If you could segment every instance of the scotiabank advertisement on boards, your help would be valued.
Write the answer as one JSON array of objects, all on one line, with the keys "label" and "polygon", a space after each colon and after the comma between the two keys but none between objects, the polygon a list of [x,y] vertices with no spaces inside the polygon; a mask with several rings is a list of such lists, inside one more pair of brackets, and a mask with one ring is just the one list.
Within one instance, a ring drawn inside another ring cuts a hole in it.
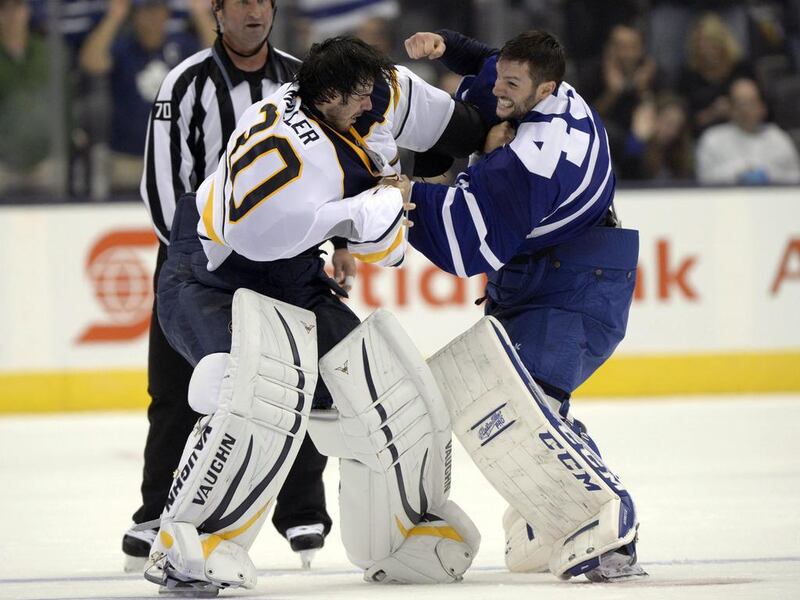
[{"label": "scotiabank advertisement on boards", "polygon": [[[637,288],[627,336],[616,353],[621,356],[670,355],[706,353],[800,351],[800,191],[796,188],[733,189],[634,191],[619,191],[616,204],[624,226],[640,229],[640,259]],[[152,306],[152,278],[157,246],[144,206],[135,204],[36,207],[9,207],[0,209],[0,247],[6,268],[0,283],[0,374],[20,372],[119,369],[145,369],[148,327]],[[380,306],[395,313],[424,356],[430,355],[479,319],[483,311],[473,302],[483,295],[484,277],[461,280],[440,271],[412,249],[402,269],[384,269],[362,264],[349,305],[362,318]]]}]

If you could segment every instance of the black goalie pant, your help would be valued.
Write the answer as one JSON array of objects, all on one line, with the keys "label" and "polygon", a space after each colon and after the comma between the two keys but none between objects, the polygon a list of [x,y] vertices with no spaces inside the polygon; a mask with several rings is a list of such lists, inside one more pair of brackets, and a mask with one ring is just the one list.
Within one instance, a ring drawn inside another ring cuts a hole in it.
[{"label": "black goalie pant", "polygon": [[[141,491],[143,503],[133,516],[134,522],[141,523],[159,518],[173,480],[173,474],[178,465],[186,441],[199,416],[187,405],[188,386],[193,368],[167,341],[157,317],[154,302],[149,339],[148,370],[148,390],[151,400],[148,410],[149,428],[144,451],[144,464]],[[307,435],[297,458],[277,499],[273,519],[276,529],[284,536],[286,529],[299,525],[322,523],[327,534],[331,527],[331,520],[327,512],[322,475],[328,458],[319,454]],[[156,292],[158,278],[167,254],[166,247],[162,242],[159,247],[154,280]]]}]

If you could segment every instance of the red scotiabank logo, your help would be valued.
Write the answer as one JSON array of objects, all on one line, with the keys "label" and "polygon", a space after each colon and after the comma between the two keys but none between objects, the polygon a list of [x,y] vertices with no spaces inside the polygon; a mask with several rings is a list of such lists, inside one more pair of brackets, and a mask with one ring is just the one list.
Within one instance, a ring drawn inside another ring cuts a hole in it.
[{"label": "red scotiabank logo", "polygon": [[145,263],[141,256],[141,250],[148,250],[157,244],[157,239],[150,229],[114,230],[100,238],[89,251],[85,266],[86,272],[94,289],[94,295],[107,317],[105,322],[92,324],[78,337],[77,344],[89,343],[129,341],[138,337],[148,330],[153,300],[152,277],[152,266]]},{"label": "red scotiabank logo", "polygon": [[[148,331],[153,299],[152,282],[152,267],[141,259],[141,250],[148,250],[157,244],[157,239],[150,229],[114,230],[98,240],[89,252],[85,268],[94,289],[95,297],[107,316],[107,322],[91,324],[79,337],[78,343],[117,342],[134,340]],[[371,309],[393,303],[399,308],[411,307],[419,301],[427,307],[437,308],[472,305],[476,288],[467,285],[466,280],[449,275],[430,264],[411,272],[406,268],[397,270],[383,269],[360,262],[355,292],[365,306]],[[698,302],[700,295],[691,277],[699,260],[699,255],[677,255],[668,239],[655,239],[655,265],[639,265],[634,300],[641,301],[652,298],[662,302],[680,298],[692,302]],[[783,284],[791,280],[800,282],[800,238],[791,238],[786,245],[770,290],[771,295],[777,295]],[[477,290],[482,291],[485,284],[485,277],[481,276]]]},{"label": "red scotiabank logo", "polygon": [[[681,297],[688,301],[695,302],[699,300],[700,296],[697,290],[692,284],[690,277],[699,259],[698,255],[675,257],[673,247],[669,240],[659,237],[655,242],[655,264],[650,268],[646,268],[640,263],[637,268],[637,277],[634,297],[634,301],[643,301],[648,296],[654,296],[660,301],[668,301]],[[650,293],[646,295],[645,286],[650,286]]]}]

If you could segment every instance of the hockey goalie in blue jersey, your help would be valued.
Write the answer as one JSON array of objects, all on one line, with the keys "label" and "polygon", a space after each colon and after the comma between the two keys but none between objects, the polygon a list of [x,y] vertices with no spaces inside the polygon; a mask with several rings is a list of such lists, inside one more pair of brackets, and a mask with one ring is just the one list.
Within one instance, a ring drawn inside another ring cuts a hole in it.
[{"label": "hockey goalie in blue jersey", "polygon": [[630,495],[606,465],[583,425],[569,414],[570,396],[610,355],[624,336],[635,283],[638,248],[638,232],[619,227],[612,205],[615,186],[606,132],[598,115],[564,79],[565,57],[558,40],[546,31],[527,31],[510,40],[499,51],[446,29],[437,33],[417,33],[405,42],[411,58],[440,58],[448,68],[465,76],[457,95],[477,107],[490,129],[483,157],[477,157],[452,187],[421,182],[413,183],[410,243],[439,267],[461,277],[487,273],[486,316],[481,322],[429,360],[449,407],[455,431],[482,471],[511,505],[504,518],[507,539],[506,562],[512,571],[550,571],[563,578],[584,574],[594,582],[646,574],[636,562],[637,517]]}]

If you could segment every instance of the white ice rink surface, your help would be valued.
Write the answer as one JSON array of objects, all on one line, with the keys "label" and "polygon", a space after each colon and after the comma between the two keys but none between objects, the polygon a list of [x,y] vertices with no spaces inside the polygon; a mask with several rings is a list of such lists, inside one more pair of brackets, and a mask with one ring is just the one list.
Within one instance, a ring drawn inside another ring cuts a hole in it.
[{"label": "white ice rink surface", "polygon": [[[483,534],[482,548],[462,584],[446,586],[378,586],[362,583],[360,573],[348,563],[338,537],[337,470],[333,462],[325,475],[334,529],[310,572],[300,571],[297,558],[268,522],[250,553],[261,573],[256,589],[222,592],[221,597],[285,599],[313,598],[446,600],[455,599],[597,600],[671,598],[682,599],[800,599],[800,396],[779,395],[749,397],[739,396],[684,400],[575,401],[574,413],[587,424],[608,462],[631,490],[641,518],[639,557],[651,576],[638,582],[598,585],[578,579],[563,583],[548,575],[511,575],[503,569],[502,500],[488,485],[460,448],[456,447],[452,496],[472,517]],[[0,599],[158,598],[157,588],[137,575],[123,575],[120,542],[137,502],[146,419],[143,413],[0,417]]]}]

